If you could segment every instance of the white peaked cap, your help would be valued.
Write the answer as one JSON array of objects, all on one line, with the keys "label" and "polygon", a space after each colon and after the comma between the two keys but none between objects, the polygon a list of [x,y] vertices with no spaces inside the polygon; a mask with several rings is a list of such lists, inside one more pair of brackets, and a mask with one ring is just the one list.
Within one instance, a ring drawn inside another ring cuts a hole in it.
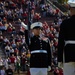
[{"label": "white peaked cap", "polygon": [[68,0],[68,5],[69,3],[70,7],[75,7],[75,0]]},{"label": "white peaked cap", "polygon": [[41,22],[36,22],[31,24],[31,29],[38,27],[42,28],[43,26]]}]

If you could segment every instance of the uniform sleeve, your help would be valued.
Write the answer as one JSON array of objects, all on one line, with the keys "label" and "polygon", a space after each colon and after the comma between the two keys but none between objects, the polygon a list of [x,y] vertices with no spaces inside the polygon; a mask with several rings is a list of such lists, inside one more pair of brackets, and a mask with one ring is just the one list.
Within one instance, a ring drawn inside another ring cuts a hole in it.
[{"label": "uniform sleeve", "polygon": [[64,43],[64,22],[62,22],[62,24],[60,26],[60,30],[58,40],[58,62],[63,62],[63,55]]},{"label": "uniform sleeve", "polygon": [[50,45],[50,40],[48,39],[49,40],[48,45],[48,66],[51,66],[51,58],[52,58]]},{"label": "uniform sleeve", "polygon": [[33,46],[33,38],[31,36],[29,47],[30,52],[31,51],[33,47],[32,44]]}]

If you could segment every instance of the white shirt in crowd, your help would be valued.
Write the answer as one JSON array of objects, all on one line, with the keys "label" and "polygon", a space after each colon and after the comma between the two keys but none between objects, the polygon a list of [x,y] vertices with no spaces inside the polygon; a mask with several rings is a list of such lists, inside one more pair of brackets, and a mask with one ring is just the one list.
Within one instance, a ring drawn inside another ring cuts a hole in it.
[{"label": "white shirt in crowd", "polygon": [[3,60],[1,58],[0,60],[0,66],[4,65],[3,64]]}]

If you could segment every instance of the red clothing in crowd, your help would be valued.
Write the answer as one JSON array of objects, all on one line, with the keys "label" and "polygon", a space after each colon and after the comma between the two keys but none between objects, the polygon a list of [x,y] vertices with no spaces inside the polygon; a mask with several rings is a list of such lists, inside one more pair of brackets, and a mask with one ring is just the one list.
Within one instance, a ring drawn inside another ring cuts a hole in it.
[{"label": "red clothing in crowd", "polygon": [[42,17],[37,13],[35,13],[34,18],[36,20],[38,20]]},{"label": "red clothing in crowd", "polygon": [[12,28],[10,27],[9,26],[7,30],[9,33],[12,32]]},{"label": "red clothing in crowd", "polygon": [[24,12],[23,15],[23,17],[27,17],[28,16],[26,12]]},{"label": "red clothing in crowd", "polygon": [[15,63],[16,58],[14,57],[10,57],[10,59],[11,63]]},{"label": "red clothing in crowd", "polygon": [[48,35],[53,39],[54,39],[54,35],[52,34]]},{"label": "red clothing in crowd", "polygon": [[16,4],[13,3],[12,5],[11,3],[12,7],[16,7]]},{"label": "red clothing in crowd", "polygon": [[54,42],[54,46],[57,47],[58,46],[58,42]]},{"label": "red clothing in crowd", "polygon": [[56,14],[60,13],[59,12],[59,9],[56,9]]},{"label": "red clothing in crowd", "polygon": [[63,75],[63,70],[61,69],[56,69],[54,70],[57,75]]},{"label": "red clothing in crowd", "polygon": [[17,49],[15,49],[14,52],[17,53],[20,51]]},{"label": "red clothing in crowd", "polygon": [[60,75],[59,72],[59,70],[57,69],[55,69],[55,73],[58,75]]},{"label": "red clothing in crowd", "polygon": [[25,30],[25,29],[22,25],[20,28],[21,33],[22,32],[26,31]]},{"label": "red clothing in crowd", "polygon": [[61,69],[59,69],[59,75],[63,75],[63,70]]}]

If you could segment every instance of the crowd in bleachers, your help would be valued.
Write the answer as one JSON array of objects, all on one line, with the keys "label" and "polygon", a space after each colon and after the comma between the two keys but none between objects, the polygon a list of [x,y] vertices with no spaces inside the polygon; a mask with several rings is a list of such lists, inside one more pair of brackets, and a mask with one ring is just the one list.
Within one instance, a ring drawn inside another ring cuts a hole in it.
[{"label": "crowd in bleachers", "polygon": [[[28,11],[29,13],[28,6],[30,2],[31,5],[31,11],[30,9],[31,15],[31,23],[35,22],[40,21],[41,18],[44,17],[55,17],[54,22],[51,23],[53,24],[49,24],[45,21],[43,22],[43,26],[42,35],[49,37],[50,41],[50,43],[52,54],[52,66],[57,65],[57,51],[58,41],[59,31],[59,27],[62,22],[64,18],[65,17],[61,17],[63,16],[58,9],[53,9],[50,4],[43,3],[43,0],[38,0],[37,3],[34,3],[34,0],[4,0],[0,2],[0,43],[1,49],[2,49],[4,53],[6,58],[2,59],[1,57],[0,60],[0,64],[1,66],[4,65],[1,70],[5,70],[4,69],[5,66],[5,69],[9,69],[9,65],[12,65],[10,66],[13,71],[14,71],[18,70],[17,71],[19,74],[19,70],[26,71],[28,68],[29,67],[30,53],[27,43],[26,44],[25,33],[26,27],[23,26],[22,23],[26,25],[27,27],[28,23]],[[38,6],[40,9],[40,13],[36,12],[35,11]],[[16,29],[16,25],[15,27],[16,24],[19,28],[20,29]]]}]

